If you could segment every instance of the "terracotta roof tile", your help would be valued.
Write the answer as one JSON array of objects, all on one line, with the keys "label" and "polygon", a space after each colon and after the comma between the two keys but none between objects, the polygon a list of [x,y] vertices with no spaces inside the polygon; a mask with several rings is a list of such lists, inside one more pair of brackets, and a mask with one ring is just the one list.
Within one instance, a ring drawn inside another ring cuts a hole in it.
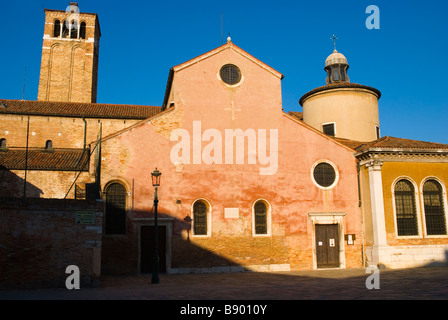
[{"label": "terracotta roof tile", "polygon": [[299,120],[303,121],[303,112],[297,112],[291,111],[289,112],[288,113],[288,114],[293,116],[297,118]]},{"label": "terracotta roof tile", "polygon": [[393,137],[385,136],[379,139],[369,142],[362,142],[353,140],[338,138],[333,138],[337,141],[359,152],[366,151],[372,149],[401,149],[409,151],[422,150],[448,150],[448,145],[446,144],[437,143],[415,140]]},{"label": "terracotta roof tile", "polygon": [[[30,149],[28,152],[27,167],[28,170],[40,170],[63,171],[88,171],[89,167],[90,152],[87,148],[84,152],[83,149],[55,149],[51,151],[40,149]],[[26,150],[22,148],[18,149],[9,149],[0,151],[0,169],[17,170],[25,170],[26,154]]]},{"label": "terracotta roof tile", "polygon": [[299,103],[302,107],[303,106],[303,102],[310,96],[316,93],[321,92],[326,90],[342,88],[356,88],[369,90],[375,93],[378,97],[379,100],[381,96],[382,95],[380,91],[372,87],[367,86],[355,83],[344,82],[342,83],[336,83],[330,84],[316,88],[306,93],[300,98]]},{"label": "terracotta roof tile", "polygon": [[100,118],[135,119],[145,119],[153,116],[161,111],[161,107],[153,106],[126,105],[120,104],[81,103],[67,102],[54,102],[42,101],[20,100],[3,100],[0,100],[0,114],[11,114],[34,115],[54,116],[73,117]]}]

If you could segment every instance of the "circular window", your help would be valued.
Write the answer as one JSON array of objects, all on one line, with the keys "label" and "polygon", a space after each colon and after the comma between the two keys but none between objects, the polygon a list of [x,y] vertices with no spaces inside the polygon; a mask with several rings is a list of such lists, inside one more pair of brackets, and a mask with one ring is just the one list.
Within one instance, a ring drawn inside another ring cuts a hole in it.
[{"label": "circular window", "polygon": [[337,177],[337,173],[334,167],[330,164],[326,162],[322,162],[320,163],[319,163],[314,167],[313,174],[314,181],[321,187],[326,188],[328,188],[334,185],[336,181]]},{"label": "circular window", "polygon": [[220,71],[220,76],[223,81],[227,84],[232,85],[234,85],[240,82],[241,78],[241,73],[238,67],[232,64],[227,64],[222,67]]}]

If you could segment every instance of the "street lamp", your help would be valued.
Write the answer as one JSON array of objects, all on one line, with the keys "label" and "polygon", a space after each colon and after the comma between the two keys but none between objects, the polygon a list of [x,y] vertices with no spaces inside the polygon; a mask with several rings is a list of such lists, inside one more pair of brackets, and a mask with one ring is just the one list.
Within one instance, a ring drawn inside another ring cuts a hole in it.
[{"label": "street lamp", "polygon": [[158,245],[158,227],[157,212],[158,200],[157,193],[157,189],[160,185],[160,178],[162,173],[157,170],[157,168],[151,173],[152,179],[152,183],[155,188],[154,205],[154,245],[153,264],[152,283],[155,284],[159,283],[159,278],[158,274],[159,268]]}]

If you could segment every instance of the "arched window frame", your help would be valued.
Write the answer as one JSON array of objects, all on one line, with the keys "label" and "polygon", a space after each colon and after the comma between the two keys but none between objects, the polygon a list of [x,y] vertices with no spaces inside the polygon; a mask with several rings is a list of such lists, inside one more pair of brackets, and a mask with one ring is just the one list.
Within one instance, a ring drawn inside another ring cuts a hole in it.
[{"label": "arched window frame", "polygon": [[61,38],[69,38],[70,34],[70,29],[69,22],[66,21],[68,20],[64,20],[62,23],[61,30]]},{"label": "arched window frame", "polygon": [[107,192],[109,187],[114,184],[119,184],[123,186],[125,190],[126,197],[125,202],[125,218],[124,233],[107,233],[106,227],[107,211],[106,209],[105,216],[104,234],[108,236],[114,236],[118,237],[122,236],[126,236],[127,232],[127,221],[129,206],[129,198],[130,194],[129,190],[130,190],[129,184],[125,182],[120,179],[115,179],[110,181],[104,186],[102,194],[102,197],[105,202],[107,208]]},{"label": "arched window frame", "polygon": [[[419,188],[420,192],[419,193],[422,212],[424,216],[422,220],[423,224],[423,230],[425,237],[432,238],[448,238],[448,207],[447,193],[445,185],[440,179],[434,176],[429,176],[424,178],[421,183]],[[440,184],[442,191],[442,201],[445,218],[445,226],[447,234],[443,235],[427,235],[426,217],[424,197],[424,192],[423,188],[425,183],[430,180],[434,180]]]},{"label": "arched window frame", "polygon": [[82,21],[80,24],[79,29],[79,39],[81,39],[85,40],[86,38],[87,27],[86,22]]},{"label": "arched window frame", "polygon": [[[271,216],[272,208],[270,202],[263,198],[258,198],[260,199],[255,200],[252,205],[252,233],[253,237],[269,237],[272,235],[271,228]],[[267,209],[266,216],[266,226],[267,232],[264,234],[258,234],[256,233],[255,220],[255,205],[260,201],[264,203],[266,206],[266,211]]]},{"label": "arched window frame", "polygon": [[[212,207],[210,203],[207,199],[203,198],[198,198],[192,203],[191,208],[191,219],[192,217],[191,224],[191,233],[193,237],[211,237],[212,231],[212,222],[211,224],[212,216]],[[198,235],[194,233],[194,226],[195,220],[194,207],[197,202],[204,202],[207,208],[207,230],[206,234],[202,234]]]},{"label": "arched window frame", "polygon": [[[394,223],[395,233],[396,237],[401,239],[416,238],[422,238],[421,225],[420,198],[419,200],[418,192],[419,188],[413,179],[407,176],[400,176],[394,180],[391,187],[394,218]],[[417,223],[417,235],[398,235],[398,226],[396,202],[396,198],[395,194],[396,184],[402,180],[406,180],[411,183],[414,189],[413,195],[414,199],[415,207],[415,211]]]},{"label": "arched window frame", "polygon": [[47,140],[45,144],[45,149],[48,150],[52,150],[53,148],[53,144],[52,140]]},{"label": "arched window frame", "polygon": [[53,37],[58,38],[61,36],[61,21],[58,19],[57,18],[54,22],[53,35]]},{"label": "arched window frame", "polygon": [[70,23],[69,32],[70,30],[70,39],[78,39],[79,37],[79,24],[77,20],[72,20]]},{"label": "arched window frame", "polygon": [[1,138],[0,141],[0,148],[5,149],[7,148],[7,142],[6,138]]}]

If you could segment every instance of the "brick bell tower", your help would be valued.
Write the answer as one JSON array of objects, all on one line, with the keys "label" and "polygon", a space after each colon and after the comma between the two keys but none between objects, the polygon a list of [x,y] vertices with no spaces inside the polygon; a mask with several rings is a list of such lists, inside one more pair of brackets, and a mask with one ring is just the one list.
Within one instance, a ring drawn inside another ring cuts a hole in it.
[{"label": "brick bell tower", "polygon": [[74,102],[95,103],[97,98],[98,59],[99,49],[99,42],[101,35],[97,14],[87,13],[81,13],[77,3],[71,2],[65,11],[45,9],[45,24],[43,40],[42,56],[38,96],[38,101],[55,101]]}]

